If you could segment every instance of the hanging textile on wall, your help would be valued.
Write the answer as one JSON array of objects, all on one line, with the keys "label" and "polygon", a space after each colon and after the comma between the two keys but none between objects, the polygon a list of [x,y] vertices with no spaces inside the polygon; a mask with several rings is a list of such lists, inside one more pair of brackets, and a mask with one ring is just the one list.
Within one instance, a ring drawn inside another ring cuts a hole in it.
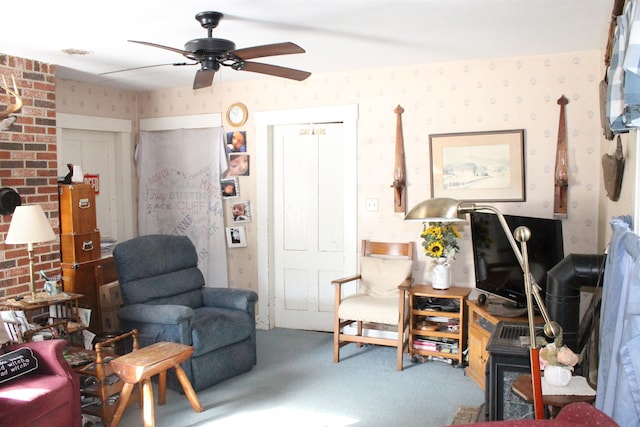
[{"label": "hanging textile on wall", "polygon": [[223,208],[220,186],[220,177],[229,168],[225,150],[223,127],[199,129],[182,129],[165,131],[141,132],[136,154],[136,159],[139,182],[139,199],[138,222],[140,235],[159,234],[186,235],[191,239],[198,253],[198,265],[204,275],[207,287],[228,287],[227,263]]}]

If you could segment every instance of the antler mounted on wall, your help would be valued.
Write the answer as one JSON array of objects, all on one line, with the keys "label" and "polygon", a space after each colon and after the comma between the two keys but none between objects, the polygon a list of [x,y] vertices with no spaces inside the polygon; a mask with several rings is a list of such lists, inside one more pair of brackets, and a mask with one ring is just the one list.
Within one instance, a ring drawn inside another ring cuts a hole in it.
[{"label": "antler mounted on wall", "polygon": [[13,90],[8,86],[5,77],[2,75],[2,87],[5,91],[7,98],[7,104],[4,110],[0,111],[0,126],[0,130],[7,130],[15,121],[15,116],[12,116],[10,120],[5,121],[9,116],[22,108],[23,102],[19,94],[14,76],[12,76]]}]

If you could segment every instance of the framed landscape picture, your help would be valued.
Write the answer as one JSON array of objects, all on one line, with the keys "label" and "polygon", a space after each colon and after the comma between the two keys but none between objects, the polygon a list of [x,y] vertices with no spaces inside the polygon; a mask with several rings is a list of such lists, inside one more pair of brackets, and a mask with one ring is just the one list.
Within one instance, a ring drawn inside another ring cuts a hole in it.
[{"label": "framed landscape picture", "polygon": [[429,136],[431,168],[431,198],[447,197],[462,201],[489,201],[494,202],[525,201],[524,129],[466,133],[433,134]]}]

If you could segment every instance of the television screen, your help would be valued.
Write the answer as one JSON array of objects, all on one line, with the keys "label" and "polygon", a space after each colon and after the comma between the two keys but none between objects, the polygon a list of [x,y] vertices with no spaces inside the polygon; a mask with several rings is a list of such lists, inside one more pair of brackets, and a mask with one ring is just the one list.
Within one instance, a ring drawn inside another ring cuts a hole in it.
[{"label": "television screen", "polygon": [[[476,280],[476,288],[481,291],[504,298],[513,302],[519,307],[526,307],[526,297],[523,273],[520,265],[510,246],[497,216],[493,213],[473,212],[470,216]],[[504,215],[512,234],[518,226],[527,226],[531,232],[531,237],[527,243],[527,249],[531,275],[541,287],[541,297],[545,299],[547,272],[564,258],[562,228],[562,221],[555,219],[546,219],[520,216]]]}]

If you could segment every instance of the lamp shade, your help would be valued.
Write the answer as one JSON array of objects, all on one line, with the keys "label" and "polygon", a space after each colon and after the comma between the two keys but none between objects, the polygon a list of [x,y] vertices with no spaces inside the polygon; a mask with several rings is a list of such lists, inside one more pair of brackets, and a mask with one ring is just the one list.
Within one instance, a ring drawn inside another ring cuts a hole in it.
[{"label": "lamp shade", "polygon": [[5,244],[30,244],[50,241],[56,238],[52,228],[42,208],[40,205],[26,205],[22,206],[17,206],[14,212],[7,234]]},{"label": "lamp shade", "polygon": [[449,198],[436,198],[423,201],[411,209],[408,214],[404,217],[404,221],[439,222],[451,222],[464,221],[466,210],[461,202],[457,200]]}]

